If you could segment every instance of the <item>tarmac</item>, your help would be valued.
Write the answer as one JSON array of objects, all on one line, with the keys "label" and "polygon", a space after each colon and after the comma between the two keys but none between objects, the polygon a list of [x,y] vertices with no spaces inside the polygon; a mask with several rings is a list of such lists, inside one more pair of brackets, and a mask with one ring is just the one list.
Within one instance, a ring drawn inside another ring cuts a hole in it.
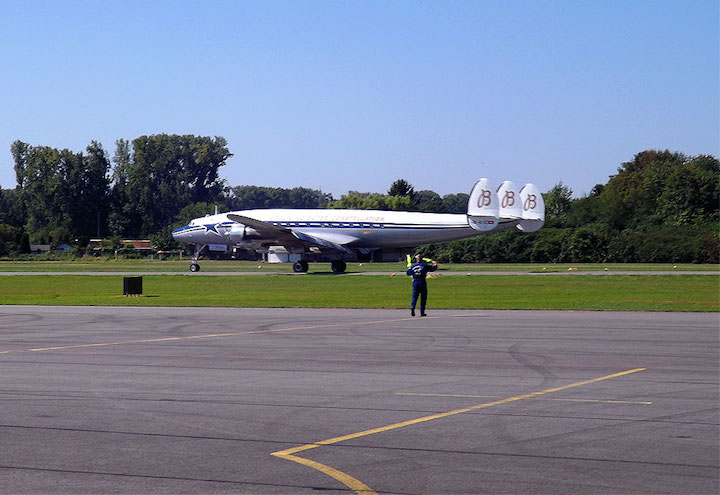
[{"label": "tarmac", "polygon": [[371,493],[403,494],[520,493],[711,494],[719,493],[719,339],[720,315],[713,313],[502,311],[429,311],[426,318],[411,318],[407,311],[385,310],[0,306],[0,490],[4,493]]}]

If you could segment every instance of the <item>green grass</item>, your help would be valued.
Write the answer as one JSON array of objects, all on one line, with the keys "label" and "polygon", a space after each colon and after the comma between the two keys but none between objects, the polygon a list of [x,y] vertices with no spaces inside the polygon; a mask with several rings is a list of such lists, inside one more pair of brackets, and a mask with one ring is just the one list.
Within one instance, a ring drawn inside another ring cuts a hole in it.
[{"label": "green grass", "polygon": [[[43,276],[39,275],[0,276],[0,304],[150,306],[294,307],[381,308],[408,308],[411,286],[409,278],[404,276],[340,276],[311,274],[303,276],[226,277],[197,275],[193,276],[161,275],[143,277],[143,297],[126,297],[122,295],[123,278],[119,275],[86,276],[74,275]],[[703,275],[627,275],[605,276],[582,275],[570,276],[554,275],[538,276],[534,275],[492,276],[472,276],[436,277],[429,280],[429,309],[537,309],[657,311],[720,311],[720,277]]]},{"label": "green grass", "polygon": [[[87,271],[118,272],[146,271],[186,273],[189,267],[189,260],[176,261],[108,259],[87,257],[83,259],[55,261],[0,261],[0,272],[29,272],[46,271],[78,272]],[[610,264],[570,263],[561,264],[539,263],[529,264],[440,264],[440,271],[513,271],[536,272],[564,272],[570,269],[581,271],[656,271],[672,270],[683,271],[715,271],[720,273],[720,264],[628,264],[614,263]],[[275,264],[245,261],[222,261],[200,260],[202,271],[242,271],[292,273],[292,265],[288,263]],[[360,263],[354,262],[347,265],[347,273],[374,272],[405,272],[406,264],[401,262],[389,263]],[[310,271],[316,273],[331,272],[330,263],[310,263]]]}]

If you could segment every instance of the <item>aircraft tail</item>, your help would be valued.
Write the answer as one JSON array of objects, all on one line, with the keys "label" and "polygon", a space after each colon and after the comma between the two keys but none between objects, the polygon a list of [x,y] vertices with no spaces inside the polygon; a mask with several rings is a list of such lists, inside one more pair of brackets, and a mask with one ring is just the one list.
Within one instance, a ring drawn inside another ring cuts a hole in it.
[{"label": "aircraft tail", "polygon": [[532,184],[526,184],[519,192],[512,181],[504,181],[496,190],[487,178],[482,178],[475,185],[469,197],[467,214],[469,225],[478,232],[485,232],[498,231],[515,226],[523,232],[533,232],[541,228],[544,222],[544,204],[542,196],[536,186]]},{"label": "aircraft tail", "polygon": [[543,226],[545,217],[545,207],[542,195],[537,187],[533,183],[529,183],[524,186],[520,192],[522,211],[522,219],[516,228],[524,232],[533,232],[538,230]]},{"label": "aircraft tail", "polygon": [[474,186],[469,197],[467,214],[469,225],[475,230],[481,232],[489,232],[497,228],[499,221],[499,212],[497,196],[495,192],[495,189],[487,178],[481,178]]}]

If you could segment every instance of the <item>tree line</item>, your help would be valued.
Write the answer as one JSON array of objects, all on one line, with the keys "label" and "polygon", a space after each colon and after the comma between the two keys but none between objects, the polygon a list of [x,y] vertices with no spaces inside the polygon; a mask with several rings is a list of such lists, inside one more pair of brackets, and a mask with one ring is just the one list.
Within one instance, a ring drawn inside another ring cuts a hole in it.
[{"label": "tree line", "polygon": [[572,190],[561,182],[542,195],[546,205],[546,223],[538,232],[522,235],[509,231],[487,236],[435,245],[425,246],[425,252],[440,261],[453,262],[650,262],[720,263],[720,161],[709,155],[693,157],[667,151],[648,150],[637,154],[632,161],[623,163],[607,183],[596,185],[587,196],[574,199]]},{"label": "tree line", "polygon": [[[289,189],[248,185],[229,186],[218,172],[232,155],[224,138],[161,134],[116,141],[112,158],[97,141],[92,141],[82,153],[15,141],[11,147],[17,183],[14,189],[0,189],[0,256],[14,256],[28,252],[30,243],[72,243],[81,254],[91,238],[150,238],[160,250],[177,247],[170,234],[172,228],[211,212],[258,208],[344,208],[466,213],[468,195],[464,193],[441,195],[429,190],[417,190],[405,179],[395,180],[386,193],[347,192],[338,199],[322,191],[299,187]],[[507,232],[422,247],[427,254],[442,262],[719,262],[720,162],[708,154],[694,157],[668,151],[647,150],[637,154],[633,160],[622,164],[606,184],[597,184],[588,195],[573,199],[573,192],[561,182],[544,194],[547,222],[542,230],[529,234]]]}]

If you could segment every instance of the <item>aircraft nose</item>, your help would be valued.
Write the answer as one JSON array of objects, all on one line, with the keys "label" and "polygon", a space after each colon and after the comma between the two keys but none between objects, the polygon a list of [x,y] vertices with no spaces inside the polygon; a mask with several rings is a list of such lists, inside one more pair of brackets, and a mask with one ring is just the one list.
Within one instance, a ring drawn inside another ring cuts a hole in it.
[{"label": "aircraft nose", "polygon": [[172,236],[175,240],[180,241],[185,240],[189,235],[189,230],[192,227],[187,225],[173,230],[172,235]]}]

